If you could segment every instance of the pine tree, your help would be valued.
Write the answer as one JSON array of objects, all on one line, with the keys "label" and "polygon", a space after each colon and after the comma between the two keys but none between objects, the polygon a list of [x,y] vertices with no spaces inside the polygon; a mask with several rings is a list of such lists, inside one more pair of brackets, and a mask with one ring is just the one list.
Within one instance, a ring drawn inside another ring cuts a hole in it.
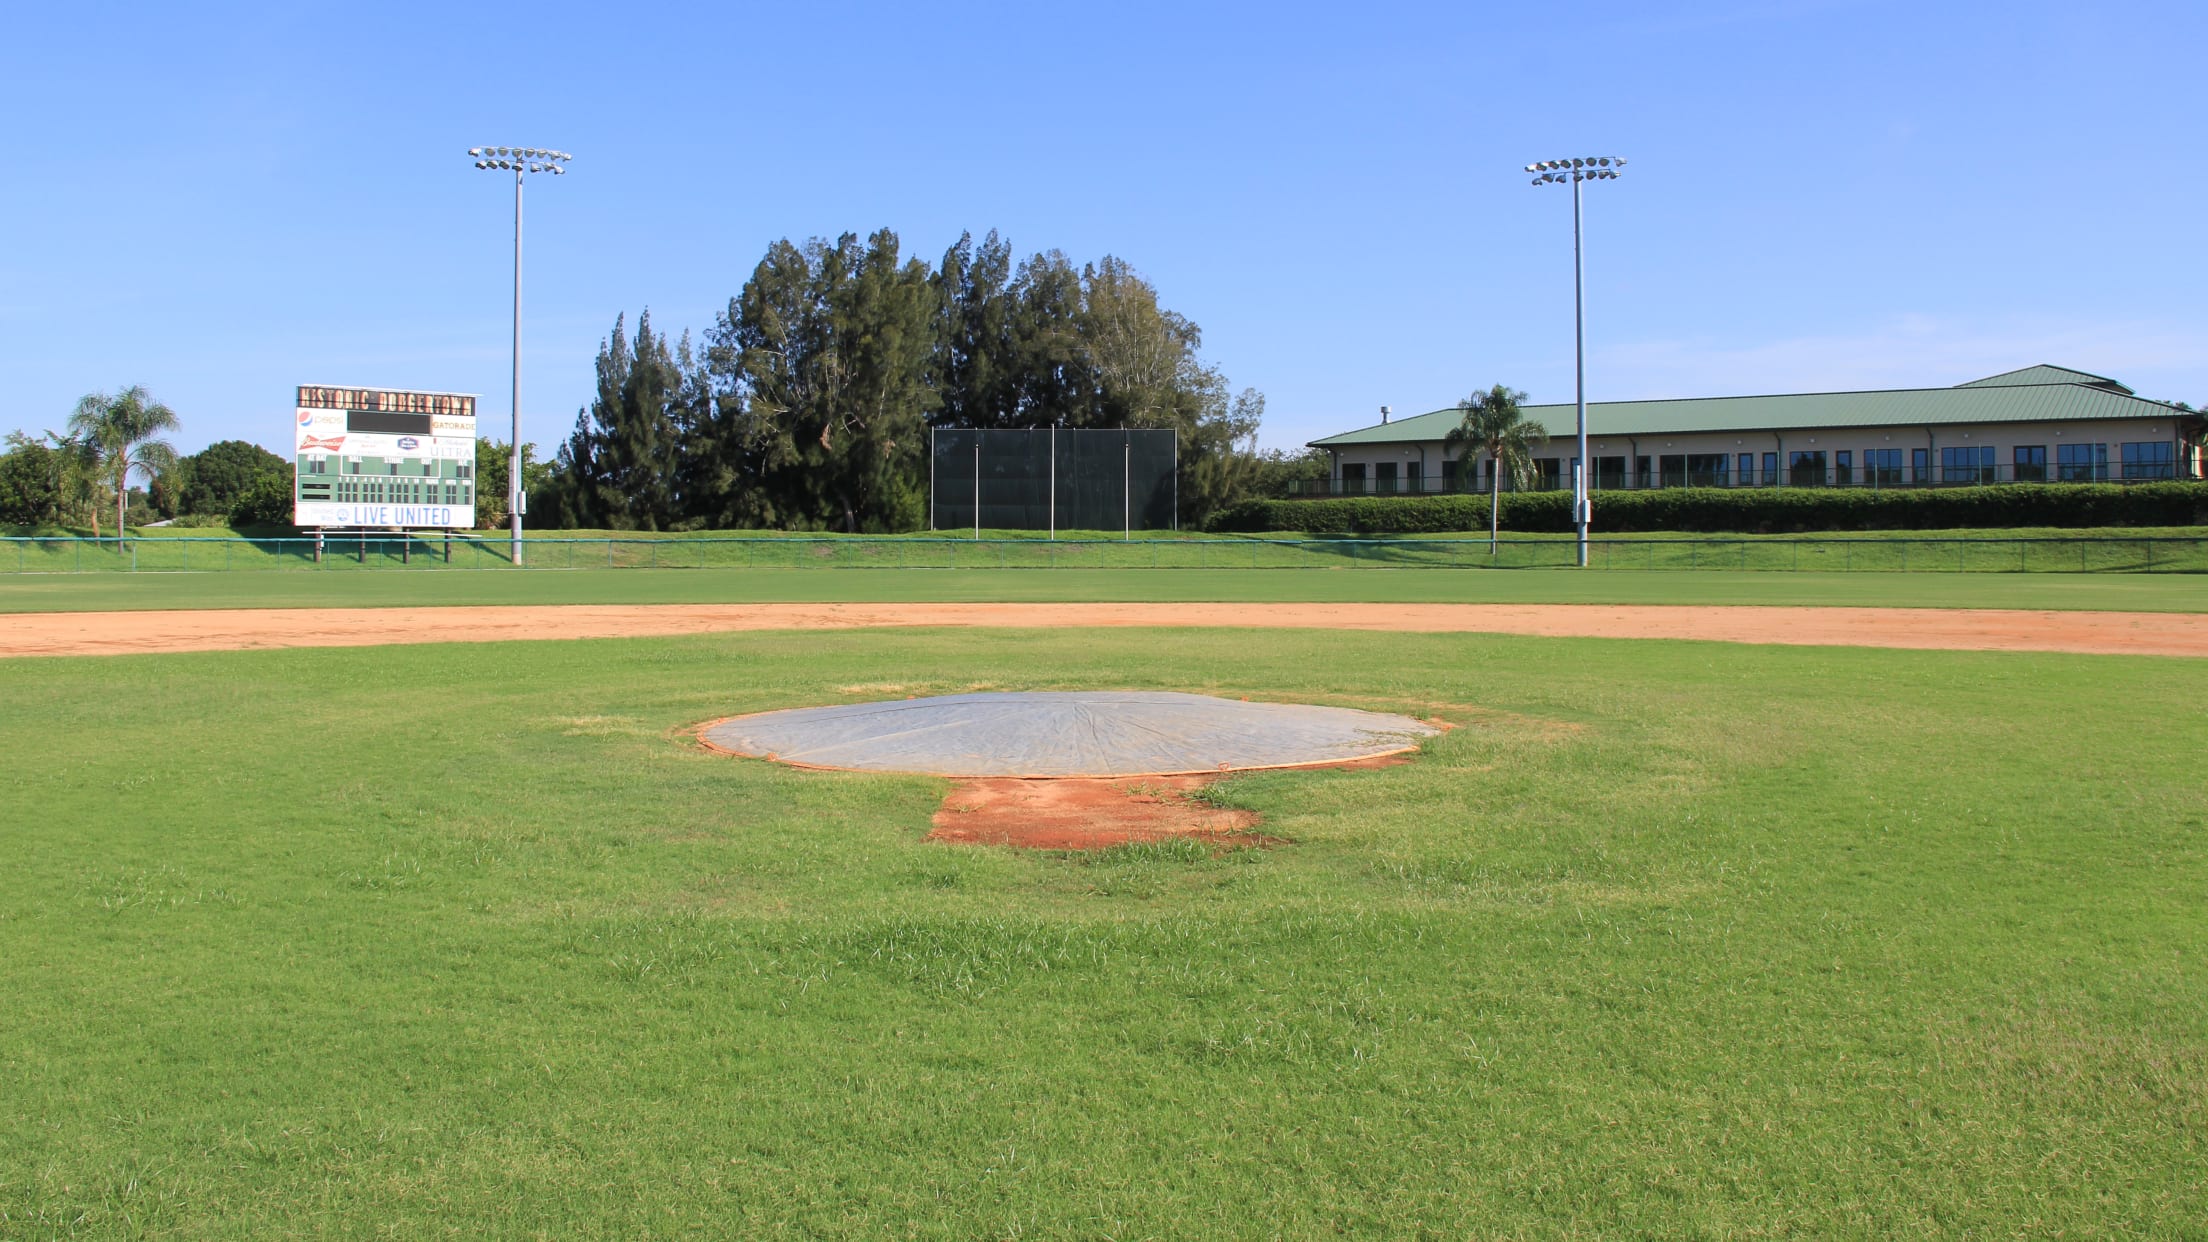
[{"label": "pine tree", "polygon": [[664,336],[653,333],[648,309],[641,314],[633,346],[625,334],[625,317],[619,317],[597,357],[597,393],[591,406],[578,414],[576,429],[559,452],[563,517],[573,525],[624,530],[663,530],[679,517],[678,470],[681,454],[680,422],[688,393],[687,367],[677,361]]},{"label": "pine tree", "polygon": [[1009,286],[1012,271],[1010,246],[993,229],[976,249],[967,233],[946,253],[934,280],[940,305],[933,384],[940,402],[933,421],[946,427],[996,427],[1012,425],[1018,401],[1013,321],[1015,310]]}]

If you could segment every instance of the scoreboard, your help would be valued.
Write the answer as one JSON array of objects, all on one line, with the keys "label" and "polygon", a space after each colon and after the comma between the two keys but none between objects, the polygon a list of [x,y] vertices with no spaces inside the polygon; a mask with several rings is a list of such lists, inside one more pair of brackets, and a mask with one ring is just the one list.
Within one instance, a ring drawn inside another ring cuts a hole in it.
[{"label": "scoreboard", "polygon": [[475,395],[357,387],[301,386],[297,388],[295,456],[295,525],[302,527],[423,528],[470,528],[474,527],[476,407]]}]

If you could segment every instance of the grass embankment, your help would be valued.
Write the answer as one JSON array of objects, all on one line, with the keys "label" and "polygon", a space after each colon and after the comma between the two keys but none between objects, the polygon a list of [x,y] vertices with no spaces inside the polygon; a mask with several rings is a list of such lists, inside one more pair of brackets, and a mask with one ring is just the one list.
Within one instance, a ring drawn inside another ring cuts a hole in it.
[{"label": "grass embankment", "polygon": [[1287,572],[1276,570],[1020,569],[940,570],[850,569],[833,572],[762,567],[754,570],[591,570],[509,573],[196,573],[0,575],[0,613],[208,608],[351,607],[529,604],[626,604],[873,601],[1400,602],[1880,606],[2208,612],[2208,575],[2154,574],[1765,573],[1703,570],[1489,573],[1431,571]]},{"label": "grass embankment", "polygon": [[[0,667],[0,743],[11,763],[0,908],[0,1234],[591,1236],[670,1233],[955,1236],[2180,1233],[2208,1215],[2208,1003],[2203,701],[2208,662],[1435,636],[1120,631],[755,634],[662,640],[4,662]],[[1224,856],[1160,847],[1076,859],[922,843],[944,786],[931,779],[799,772],[693,752],[669,731],[721,713],[983,686],[1184,688],[1447,714],[1462,723],[1409,767],[1259,774],[1223,786],[1292,846]]]},{"label": "grass embankment", "polygon": [[[525,566],[532,569],[689,568],[1077,569],[1554,568],[1571,566],[1575,551],[1569,535],[1512,535],[1492,551],[1483,537],[1466,533],[1400,538],[1308,538],[1288,533],[1204,536],[1156,532],[1132,540],[1087,531],[1052,540],[1034,532],[985,532],[980,540],[951,533],[893,536],[736,532],[689,534],[550,531],[528,539]],[[1592,542],[1590,563],[1596,569],[1887,572],[2208,572],[2208,527],[2092,530],[1863,532],[1829,535],[1603,535]],[[511,543],[502,536],[332,534],[319,549],[311,536],[265,537],[252,542],[167,532],[119,541],[31,538],[0,544],[0,573],[82,572],[446,570],[513,569]]]}]

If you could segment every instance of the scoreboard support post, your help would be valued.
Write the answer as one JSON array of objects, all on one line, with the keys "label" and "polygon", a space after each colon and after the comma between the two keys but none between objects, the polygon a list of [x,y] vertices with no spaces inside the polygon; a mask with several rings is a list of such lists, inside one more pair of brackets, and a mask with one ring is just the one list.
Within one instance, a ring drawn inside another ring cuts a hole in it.
[{"label": "scoreboard support post", "polygon": [[323,563],[324,555],[324,529],[317,526],[314,533],[314,545],[313,560],[315,564],[319,565]]}]

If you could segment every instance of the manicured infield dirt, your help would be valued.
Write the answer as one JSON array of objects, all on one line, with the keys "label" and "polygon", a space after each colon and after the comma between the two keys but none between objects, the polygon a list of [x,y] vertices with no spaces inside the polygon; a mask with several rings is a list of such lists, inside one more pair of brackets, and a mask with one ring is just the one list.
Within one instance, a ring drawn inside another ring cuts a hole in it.
[{"label": "manicured infield dirt", "polygon": [[197,610],[0,615],[0,656],[74,655],[648,636],[757,630],[899,627],[1237,627],[1703,640],[1763,644],[2185,656],[2208,656],[2208,617],[2199,614],[1977,609],[1342,603],[928,603],[901,602],[710,605],[591,605],[346,609]]}]

